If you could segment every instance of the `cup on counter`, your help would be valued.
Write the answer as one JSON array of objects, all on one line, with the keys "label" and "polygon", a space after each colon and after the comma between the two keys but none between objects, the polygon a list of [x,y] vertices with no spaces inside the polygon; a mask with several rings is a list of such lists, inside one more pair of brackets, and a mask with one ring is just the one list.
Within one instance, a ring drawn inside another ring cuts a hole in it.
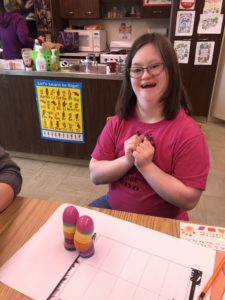
[{"label": "cup on counter", "polygon": [[106,73],[109,74],[116,73],[117,69],[117,63],[115,62],[107,62]]},{"label": "cup on counter", "polygon": [[22,57],[25,68],[25,69],[29,71],[30,69],[31,71],[33,66],[32,53],[32,49],[28,48],[22,48]]}]

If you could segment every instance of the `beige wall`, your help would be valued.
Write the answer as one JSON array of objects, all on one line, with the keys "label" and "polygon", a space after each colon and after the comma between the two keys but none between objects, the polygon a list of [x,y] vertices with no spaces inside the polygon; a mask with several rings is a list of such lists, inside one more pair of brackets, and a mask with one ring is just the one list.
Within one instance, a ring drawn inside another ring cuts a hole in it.
[{"label": "beige wall", "polygon": [[225,30],[224,33],[223,42],[220,54],[220,60],[219,58],[218,68],[215,80],[213,93],[212,97],[211,104],[210,116],[215,117],[222,120],[225,120]]}]

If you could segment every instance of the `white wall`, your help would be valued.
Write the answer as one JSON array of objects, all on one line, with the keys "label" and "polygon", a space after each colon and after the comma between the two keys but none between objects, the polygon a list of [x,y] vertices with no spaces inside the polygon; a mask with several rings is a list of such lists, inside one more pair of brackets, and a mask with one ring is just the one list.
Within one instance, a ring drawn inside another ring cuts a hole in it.
[{"label": "white wall", "polygon": [[105,31],[106,29],[107,35],[107,41],[109,46],[110,41],[115,41],[124,40],[120,37],[119,32],[119,28],[120,24],[124,22],[132,26],[132,32],[130,37],[130,41],[132,42],[139,36],[145,33],[150,32],[156,31],[161,33],[166,34],[166,31],[169,27],[169,19],[143,19],[133,20],[126,19],[122,20],[97,20],[94,22],[93,20],[89,21],[83,21],[71,20],[70,22],[70,26],[75,25],[101,24],[103,24]]},{"label": "white wall", "polygon": [[224,30],[223,42],[220,54],[220,60],[219,58],[218,68],[215,80],[213,93],[211,102],[211,106],[210,115],[219,119],[224,120],[225,120],[225,32]]}]

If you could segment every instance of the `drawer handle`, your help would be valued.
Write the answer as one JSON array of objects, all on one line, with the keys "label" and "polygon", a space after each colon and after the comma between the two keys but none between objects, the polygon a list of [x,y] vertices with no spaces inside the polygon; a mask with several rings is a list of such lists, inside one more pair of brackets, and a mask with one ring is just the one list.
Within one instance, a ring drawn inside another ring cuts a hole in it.
[{"label": "drawer handle", "polygon": [[153,10],[153,13],[156,14],[160,14],[164,11],[160,10]]},{"label": "drawer handle", "polygon": [[84,13],[87,15],[91,15],[95,13],[92,11],[88,11]]},{"label": "drawer handle", "polygon": [[75,13],[73,11],[69,11],[68,13],[69,15],[73,15]]}]

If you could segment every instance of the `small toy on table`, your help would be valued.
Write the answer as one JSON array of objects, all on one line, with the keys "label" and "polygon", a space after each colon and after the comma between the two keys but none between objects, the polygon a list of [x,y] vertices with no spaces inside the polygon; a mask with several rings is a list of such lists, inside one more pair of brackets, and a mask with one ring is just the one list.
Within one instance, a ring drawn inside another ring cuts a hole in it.
[{"label": "small toy on table", "polygon": [[94,253],[95,252],[93,240],[94,227],[94,223],[91,217],[87,216],[88,215],[84,215],[80,217],[79,217],[77,221],[76,230],[74,237],[74,242],[75,246],[79,253],[81,257],[86,258],[87,258],[91,257]]},{"label": "small toy on table", "polygon": [[76,224],[79,217],[79,213],[77,209],[73,206],[71,205],[67,207],[66,207],[63,213],[63,223],[64,241],[64,245],[65,249],[71,251],[75,251],[76,249],[74,243],[74,236],[76,229]]}]

